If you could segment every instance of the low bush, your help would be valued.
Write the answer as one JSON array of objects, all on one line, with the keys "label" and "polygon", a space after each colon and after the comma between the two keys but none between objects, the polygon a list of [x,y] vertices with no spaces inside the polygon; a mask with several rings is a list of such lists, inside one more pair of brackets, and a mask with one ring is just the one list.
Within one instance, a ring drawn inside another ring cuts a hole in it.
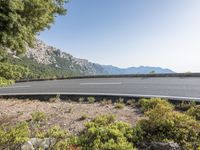
[{"label": "low bush", "polygon": [[187,112],[188,115],[195,117],[196,120],[200,120],[200,105],[198,105],[194,106],[190,107],[190,108]]},{"label": "low bush", "polygon": [[121,122],[116,122],[114,116],[100,116],[90,122],[86,123],[86,128],[79,138],[79,146],[84,150],[132,150],[134,149],[134,146],[131,141],[132,140],[133,132],[131,125]]},{"label": "low bush", "polygon": [[47,120],[47,117],[45,113],[44,112],[40,112],[38,111],[31,114],[32,118],[32,121],[37,123],[44,122]]},{"label": "low bush", "polygon": [[178,143],[184,149],[193,149],[195,145],[199,145],[200,143],[200,125],[196,120],[189,116],[185,114],[179,112],[173,111],[173,109],[167,105],[163,105],[161,102],[161,104],[157,104],[154,108],[155,109],[151,109],[147,112],[145,114],[146,117],[138,122],[137,126],[137,130],[135,132],[135,136],[136,134],[138,138],[137,140],[139,141],[135,141],[135,143],[154,142],[161,142],[172,141]]},{"label": "low bush", "polygon": [[158,98],[152,98],[150,99],[140,99],[139,102],[139,107],[141,107],[141,110],[145,112],[154,108],[159,104],[165,106],[172,108],[174,106],[171,104],[166,100]]},{"label": "low bush", "polygon": [[83,97],[81,97],[78,99],[79,103],[80,103],[84,102],[85,98]]},{"label": "low bush", "polygon": [[2,77],[0,77],[0,87],[3,87],[11,85],[14,83],[14,80],[9,80]]},{"label": "low bush", "polygon": [[57,94],[56,96],[49,99],[49,102],[54,103],[60,102],[61,101],[60,96],[60,94]]},{"label": "low bush", "polygon": [[119,103],[124,103],[124,99],[122,98],[120,98],[116,101]]},{"label": "low bush", "polygon": [[175,105],[175,108],[178,110],[182,111],[186,111],[190,109],[192,107],[196,105],[196,104],[197,103],[193,102],[182,101],[182,102]]},{"label": "low bush", "polygon": [[105,98],[100,102],[102,106],[108,105],[112,104],[112,100],[108,100]]},{"label": "low bush", "polygon": [[123,109],[125,106],[125,104],[123,103],[116,103],[114,107],[116,109]]},{"label": "low bush", "polygon": [[0,149],[3,150],[16,150],[20,149],[23,144],[29,140],[29,131],[28,124],[24,122],[22,123],[20,123],[14,126],[2,126],[0,129]]},{"label": "low bush", "polygon": [[88,103],[92,104],[93,103],[95,102],[95,98],[93,97],[88,97],[87,99]]}]

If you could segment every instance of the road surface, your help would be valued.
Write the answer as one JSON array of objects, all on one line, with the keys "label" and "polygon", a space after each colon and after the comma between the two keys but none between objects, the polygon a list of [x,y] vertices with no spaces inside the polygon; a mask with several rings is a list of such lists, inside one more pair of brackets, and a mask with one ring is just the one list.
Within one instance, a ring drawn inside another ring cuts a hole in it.
[{"label": "road surface", "polygon": [[79,95],[88,95],[121,96],[146,97],[159,97],[172,99],[183,100],[193,100],[200,101],[200,77],[187,77],[183,78],[177,77],[146,77],[144,78],[101,78],[73,79],[63,80],[41,81],[25,82],[17,83],[10,87],[0,88],[0,95],[31,95],[54,94]]}]

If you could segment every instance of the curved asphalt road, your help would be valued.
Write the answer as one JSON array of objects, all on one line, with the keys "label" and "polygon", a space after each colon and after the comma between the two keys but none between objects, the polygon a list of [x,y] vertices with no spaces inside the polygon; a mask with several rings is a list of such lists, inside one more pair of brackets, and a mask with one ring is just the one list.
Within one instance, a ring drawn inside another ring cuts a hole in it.
[{"label": "curved asphalt road", "polygon": [[160,97],[172,99],[183,100],[193,100],[200,101],[200,77],[187,77],[183,78],[175,77],[147,77],[143,78],[102,78],[72,79],[64,80],[42,81],[27,82],[17,83],[12,86],[4,88],[0,88],[0,95],[32,95],[53,94],[79,95],[95,95],[122,96],[145,97]]}]

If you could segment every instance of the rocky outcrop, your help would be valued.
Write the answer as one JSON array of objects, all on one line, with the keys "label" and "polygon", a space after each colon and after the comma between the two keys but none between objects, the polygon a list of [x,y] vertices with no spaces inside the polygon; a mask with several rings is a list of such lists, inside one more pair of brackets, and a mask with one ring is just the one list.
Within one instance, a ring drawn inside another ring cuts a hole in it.
[{"label": "rocky outcrop", "polygon": [[56,67],[61,68],[65,70],[70,70],[74,72],[78,72],[80,74],[87,75],[106,74],[108,73],[103,69],[103,68],[101,65],[90,62],[88,60],[76,58],[69,54],[61,51],[61,50],[51,46],[46,45],[45,43],[40,40],[36,40],[34,48],[28,48],[25,56],[36,61],[41,64],[49,65],[53,65]]},{"label": "rocky outcrop", "polygon": [[181,150],[181,148],[177,143],[171,142],[162,143],[164,142],[153,142],[151,143],[143,143],[141,147],[140,146],[139,150]]},{"label": "rocky outcrop", "polygon": [[45,150],[48,150],[50,146],[55,144],[55,140],[48,138],[41,139],[37,138],[33,138],[31,139],[23,145],[22,144],[21,150],[39,150],[37,149],[41,148]]}]

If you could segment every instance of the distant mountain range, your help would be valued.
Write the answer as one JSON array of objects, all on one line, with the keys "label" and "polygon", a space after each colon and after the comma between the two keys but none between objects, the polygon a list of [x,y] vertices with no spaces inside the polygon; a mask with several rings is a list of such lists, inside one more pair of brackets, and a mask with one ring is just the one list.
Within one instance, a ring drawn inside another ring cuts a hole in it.
[{"label": "distant mountain range", "polygon": [[106,74],[104,75],[129,74],[138,74],[159,73],[173,73],[173,71],[169,69],[166,69],[158,67],[153,67],[143,66],[137,67],[123,68],[119,68],[114,66],[108,65],[102,65],[94,63],[91,62],[85,59],[81,59],[74,57],[71,55],[60,50],[60,49],[50,46],[46,45],[45,43],[40,40],[37,40],[34,48],[28,48],[26,54],[19,59],[17,59],[11,60],[11,63],[18,64],[28,67],[35,73],[39,76],[45,77],[49,76],[62,77],[67,76],[88,75],[101,75]]},{"label": "distant mountain range", "polygon": [[145,66],[135,67],[123,68],[119,68],[114,66],[108,65],[103,65],[104,70],[110,74],[116,74],[114,75],[119,74],[142,74],[157,73],[175,73],[172,70],[159,67],[153,67]]}]

